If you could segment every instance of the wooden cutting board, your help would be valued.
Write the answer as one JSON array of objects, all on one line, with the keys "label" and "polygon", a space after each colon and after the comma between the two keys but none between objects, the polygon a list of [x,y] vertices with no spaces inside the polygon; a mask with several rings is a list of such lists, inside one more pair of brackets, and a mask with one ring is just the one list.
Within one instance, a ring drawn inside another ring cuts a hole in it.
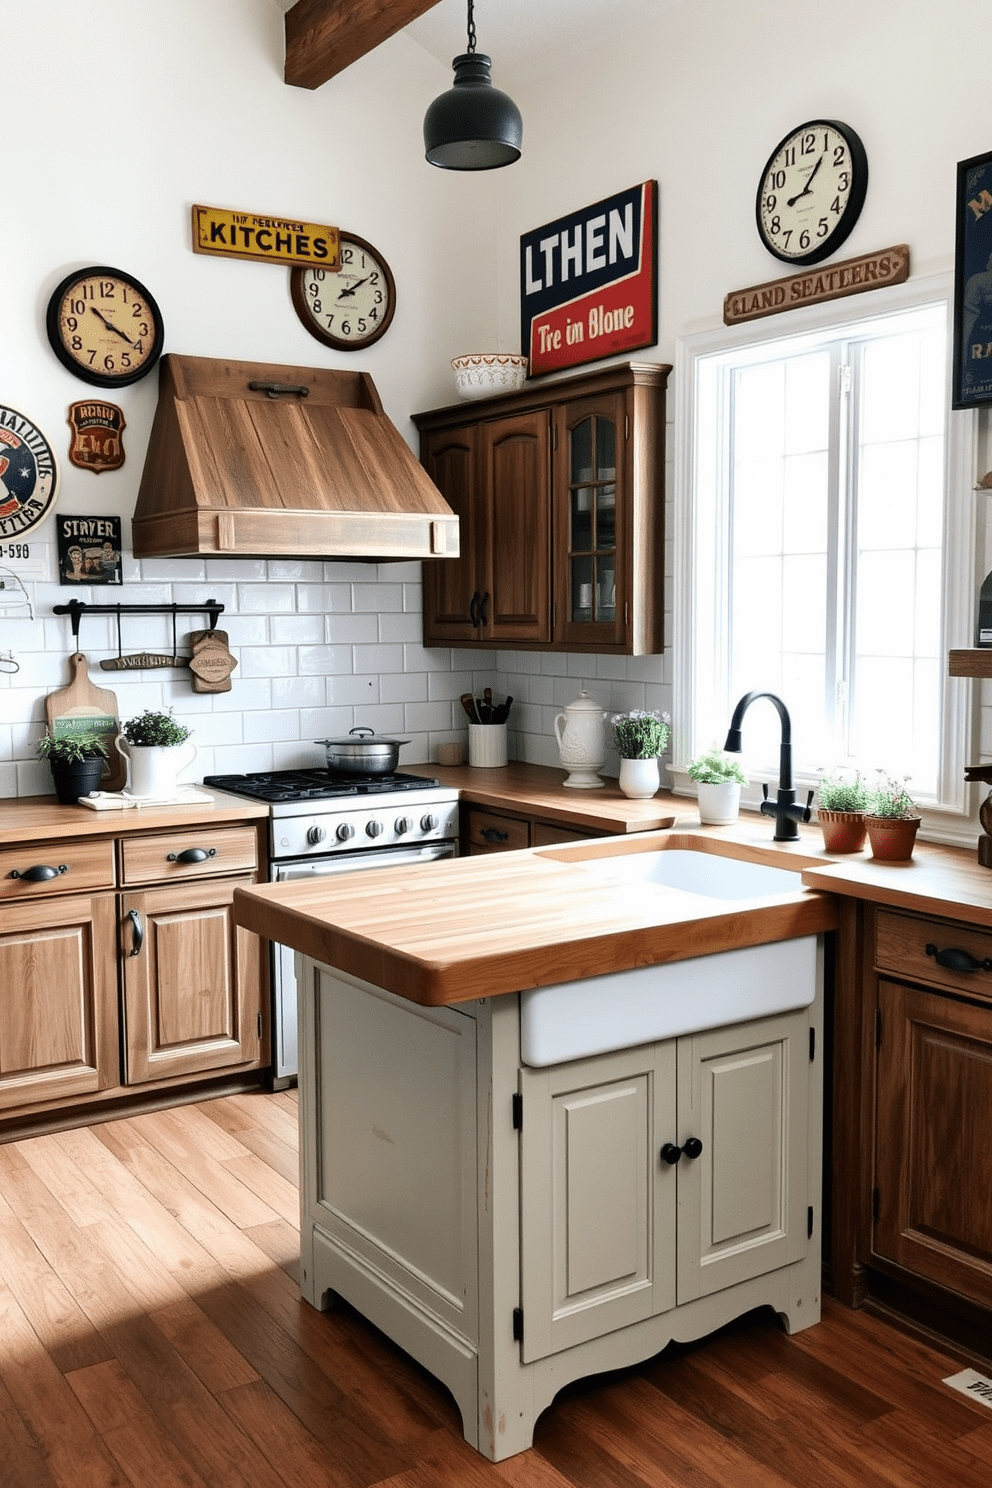
[{"label": "wooden cutting board", "polygon": [[92,731],[101,737],[109,756],[100,782],[101,790],[116,791],[123,789],[127,780],[127,761],[117,750],[114,742],[120,730],[116,697],[113,691],[95,686],[89,679],[87,659],[84,654],[77,652],[68,659],[73,678],[67,686],[48,695],[46,699],[46,718],[49,732],[56,736],[69,732]]}]

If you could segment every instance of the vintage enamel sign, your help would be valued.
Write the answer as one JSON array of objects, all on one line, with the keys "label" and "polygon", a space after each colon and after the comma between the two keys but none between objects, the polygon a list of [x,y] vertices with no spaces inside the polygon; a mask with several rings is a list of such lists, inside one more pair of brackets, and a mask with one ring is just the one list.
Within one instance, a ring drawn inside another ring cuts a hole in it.
[{"label": "vintage enamel sign", "polygon": [[586,363],[654,344],[657,339],[656,219],[657,183],[649,180],[521,236],[521,352],[528,357],[531,376]]},{"label": "vintage enamel sign", "polygon": [[30,420],[16,410],[0,405],[0,538],[16,537],[39,525],[50,513],[56,498],[58,486],[58,468],[53,449],[46,437]]},{"label": "vintage enamel sign", "polygon": [[199,205],[192,207],[192,248],[196,253],[278,263],[282,265],[320,266],[335,271],[341,266],[338,228],[280,217]]},{"label": "vintage enamel sign", "polygon": [[69,405],[68,420],[71,432],[69,459],[73,465],[99,473],[122,468],[125,459],[122,436],[126,423],[122,410],[112,403],[94,400],[83,400]]}]

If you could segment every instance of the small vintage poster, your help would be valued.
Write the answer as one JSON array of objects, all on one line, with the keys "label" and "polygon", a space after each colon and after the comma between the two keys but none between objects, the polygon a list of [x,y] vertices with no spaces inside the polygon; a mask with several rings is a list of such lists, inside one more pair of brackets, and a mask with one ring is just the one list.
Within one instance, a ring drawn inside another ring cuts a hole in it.
[{"label": "small vintage poster", "polygon": [[126,422],[123,412],[117,405],[98,399],[86,399],[70,404],[67,419],[70,429],[69,459],[74,466],[98,473],[120,469],[126,461],[122,437]]},{"label": "small vintage poster", "polygon": [[952,407],[958,409],[992,403],[992,152],[960,162],[957,167],[954,337]]},{"label": "small vintage poster", "polygon": [[71,587],[86,585],[120,585],[122,581],[121,546],[122,538],[121,518],[117,516],[80,516],[58,515],[56,522],[60,584]]},{"label": "small vintage poster", "polygon": [[657,343],[657,183],[649,180],[522,235],[520,246],[521,303],[521,352],[529,358],[529,374],[533,376],[587,363]]}]

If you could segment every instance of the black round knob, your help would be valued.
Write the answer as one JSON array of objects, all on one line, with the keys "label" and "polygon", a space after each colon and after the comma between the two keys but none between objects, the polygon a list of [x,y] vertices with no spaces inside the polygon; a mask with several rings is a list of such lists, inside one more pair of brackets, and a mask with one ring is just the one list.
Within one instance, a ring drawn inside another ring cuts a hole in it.
[{"label": "black round knob", "polygon": [[310,845],[316,845],[322,842],[326,836],[326,830],[322,826],[316,825],[312,825],[307,832],[307,840]]},{"label": "black round knob", "polygon": [[703,1150],[703,1145],[701,1140],[696,1137],[690,1137],[683,1143],[682,1150],[686,1157],[691,1159],[695,1159],[699,1157]]},{"label": "black round knob", "polygon": [[384,829],[382,822],[376,819],[372,819],[367,822],[365,830],[367,835],[371,838],[375,838],[382,834]]},{"label": "black round knob", "polygon": [[429,832],[435,830],[438,825],[438,820],[436,816],[430,813],[428,813],[421,817],[421,829],[425,832]]},{"label": "black round knob", "polygon": [[410,818],[403,816],[397,818],[394,824],[394,828],[397,835],[403,835],[411,830],[412,823]]},{"label": "black round knob", "polygon": [[666,1142],[661,1149],[660,1156],[662,1161],[669,1165],[673,1165],[677,1164],[682,1154],[682,1148],[671,1142]]},{"label": "black round knob", "polygon": [[348,822],[341,822],[336,829],[336,836],[339,841],[347,841],[354,836],[354,828],[352,824]]}]

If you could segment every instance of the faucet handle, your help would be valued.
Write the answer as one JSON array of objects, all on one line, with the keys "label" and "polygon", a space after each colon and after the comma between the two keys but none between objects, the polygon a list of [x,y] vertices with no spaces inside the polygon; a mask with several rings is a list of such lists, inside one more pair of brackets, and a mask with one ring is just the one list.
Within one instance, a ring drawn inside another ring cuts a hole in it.
[{"label": "faucet handle", "polygon": [[766,802],[769,798],[769,787],[767,782],[762,782],[762,786],[763,798]]}]

